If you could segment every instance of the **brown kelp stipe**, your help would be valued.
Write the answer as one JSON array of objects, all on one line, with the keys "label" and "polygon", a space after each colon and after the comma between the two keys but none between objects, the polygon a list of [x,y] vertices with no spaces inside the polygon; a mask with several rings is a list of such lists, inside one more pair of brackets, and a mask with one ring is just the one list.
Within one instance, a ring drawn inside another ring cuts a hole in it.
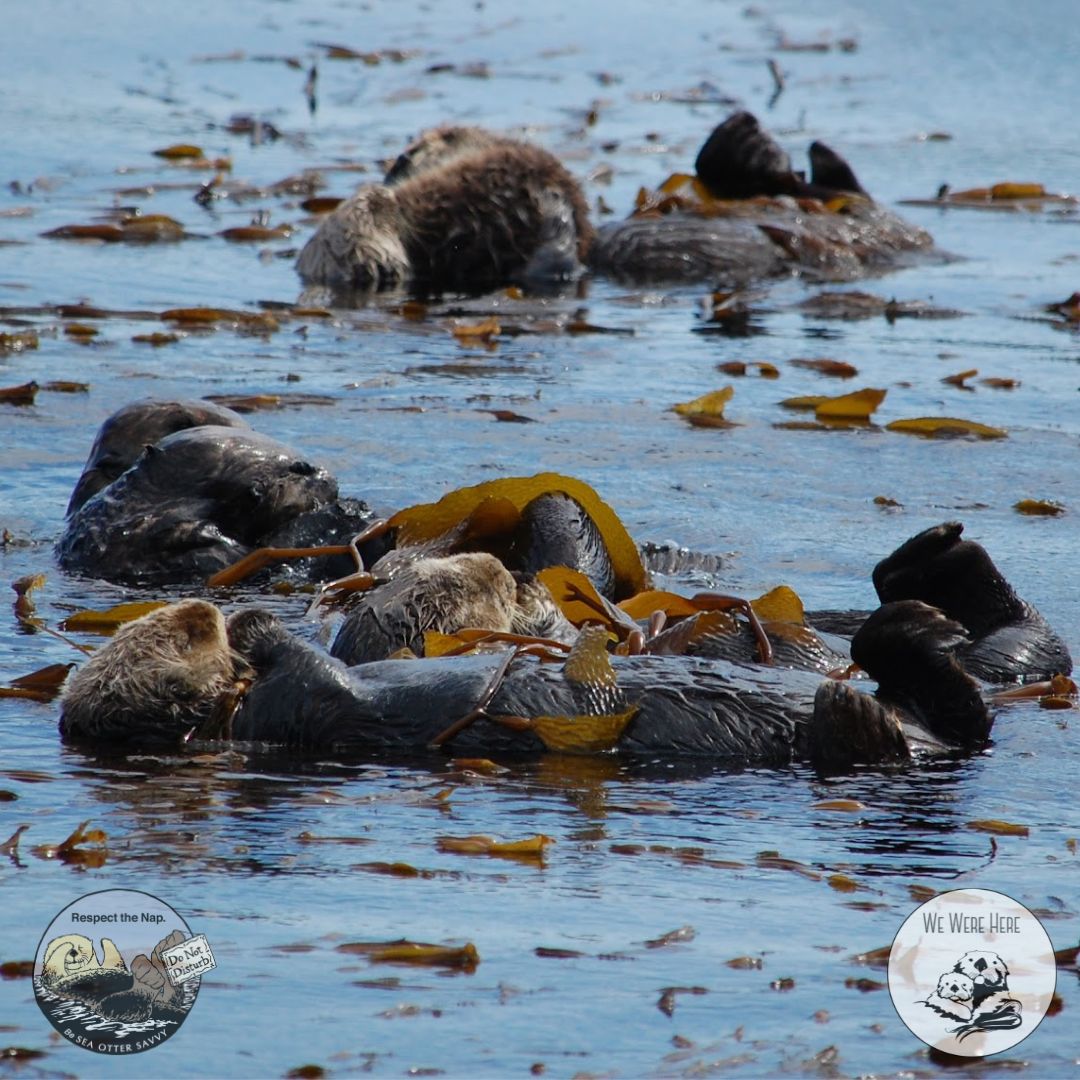
[{"label": "brown kelp stipe", "polygon": [[470,727],[479,719],[487,719],[523,732],[531,727],[530,718],[513,716],[494,716],[485,711],[498,692],[513,661],[519,654],[519,647],[508,652],[496,668],[489,683],[482,694],[475,708],[465,715],[452,723],[434,737],[428,745],[433,749],[440,748]]},{"label": "brown kelp stipe", "polygon": [[773,650],[768,637],[750,601],[743,598],[725,594],[699,593],[691,597],[691,602],[702,610],[725,611],[738,611],[745,615],[753,633],[758,649],[760,662],[770,666],[773,662]]},{"label": "brown kelp stipe", "polygon": [[[326,557],[351,554],[360,573],[364,572],[364,564],[358,549],[360,544],[384,534],[389,528],[388,520],[380,520],[373,523],[350,540],[348,544],[297,548],[259,548],[208,579],[206,584],[211,587],[224,587],[236,584],[269,565],[282,561],[310,557]],[[323,592],[340,586],[343,581],[355,579],[359,575],[350,575],[348,579],[340,579],[324,586]]]}]

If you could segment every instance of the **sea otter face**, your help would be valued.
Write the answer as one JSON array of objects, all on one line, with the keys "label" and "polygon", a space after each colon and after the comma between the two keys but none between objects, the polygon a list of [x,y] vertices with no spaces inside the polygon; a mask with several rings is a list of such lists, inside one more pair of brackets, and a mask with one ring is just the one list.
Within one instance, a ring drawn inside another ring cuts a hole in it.
[{"label": "sea otter face", "polygon": [[998,954],[987,951],[973,950],[964,954],[956,965],[956,970],[971,979],[974,984],[992,989],[1004,988],[1007,984],[1008,969],[1005,963]]},{"label": "sea otter face", "polygon": [[70,978],[98,965],[93,943],[87,938],[81,935],[68,935],[51,942],[46,954],[43,970],[43,980],[48,985]]},{"label": "sea otter face", "polygon": [[227,639],[224,618],[216,606],[200,600],[187,600],[161,608],[126,625],[69,680],[62,700],[61,732],[70,737],[151,738],[178,738],[210,712],[226,692],[234,688],[238,660]]},{"label": "sea otter face", "polygon": [[938,981],[937,992],[939,997],[960,1003],[972,1000],[974,993],[974,987],[973,980],[966,975],[956,972],[942,974]]}]

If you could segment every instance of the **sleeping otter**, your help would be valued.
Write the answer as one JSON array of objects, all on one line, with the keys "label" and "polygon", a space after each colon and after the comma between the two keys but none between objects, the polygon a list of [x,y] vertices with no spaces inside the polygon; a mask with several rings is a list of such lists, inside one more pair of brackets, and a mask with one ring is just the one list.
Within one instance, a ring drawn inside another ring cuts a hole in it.
[{"label": "sleeping otter", "polygon": [[[834,767],[834,743],[841,747],[843,763],[901,761],[920,751],[943,752],[982,744],[992,723],[975,684],[949,656],[959,628],[926,605],[898,606],[898,633],[888,606],[864,633],[879,644],[865,653],[888,662],[894,643],[905,655],[892,689],[879,699],[850,689],[841,697],[817,691],[823,680],[817,673],[714,660],[657,656],[575,658],[578,646],[561,666],[510,653],[434,659],[410,663],[386,660],[350,669],[291,635],[274,615],[254,608],[231,616],[225,640],[219,612],[210,605],[191,601],[156,611],[129,625],[72,678],[62,700],[61,734],[75,742],[177,743],[197,728],[201,735],[334,751],[416,750],[451,740],[461,751],[532,753],[548,748],[613,749],[632,754],[701,755],[728,763],[783,764],[799,757]],[[243,663],[254,671],[251,687],[227,722],[220,719],[223,701],[234,704],[233,682]],[[113,673],[138,664],[155,669],[145,696],[131,677],[113,682]],[[593,725],[612,726],[599,745],[574,742],[575,725],[590,733]],[[171,678],[177,692],[171,696],[160,673],[191,663],[190,676]],[[471,727],[453,723],[474,713],[484,705]],[[948,715],[948,729],[938,727],[939,709]],[[203,679],[203,695],[190,695]],[[141,646],[145,634],[154,648]]]},{"label": "sleeping otter", "polygon": [[224,616],[214,605],[200,600],[185,600],[158,610],[120,628],[105,648],[98,650],[68,683],[64,691],[62,730],[93,730],[97,739],[122,741],[133,729],[142,731],[149,742],[206,720],[226,693],[233,690],[244,664],[229,646]]},{"label": "sleeping otter", "polygon": [[91,497],[114,481],[136,461],[145,448],[178,431],[204,425],[244,428],[250,427],[242,416],[230,409],[205,401],[167,401],[148,399],[124,406],[111,415],[102,425],[98,432],[81,475],[71,496],[66,513],[69,517]]},{"label": "sleeping otter", "polygon": [[553,155],[540,148],[474,128],[446,127],[424,133],[392,166],[381,184],[366,184],[328,215],[301,251],[296,268],[305,282],[341,288],[378,289],[402,285],[421,290],[480,291],[511,283],[547,283],[576,277],[592,237],[584,198],[576,182]]},{"label": "sleeping otter", "polygon": [[793,170],[788,156],[761,127],[752,113],[736,112],[717,127],[702,146],[695,163],[696,179],[710,197],[665,213],[663,204],[602,228],[590,252],[590,267],[600,273],[628,281],[704,281],[719,288],[735,288],[762,278],[797,275],[827,280],[851,280],[895,264],[904,253],[926,250],[933,244],[929,235],[873,201],[862,188],[845,159],[819,141],[810,146],[811,178]]},{"label": "sleeping otter", "polygon": [[[872,695],[812,671],[721,659],[678,656],[610,657],[604,629],[583,632],[562,666],[511,653],[434,659],[415,663],[377,661],[352,669],[293,637],[273,615],[256,609],[233,614],[224,633],[219,611],[197,600],[162,609],[134,622],[72,677],[63,699],[60,729],[67,739],[118,742],[176,741],[197,728],[202,735],[316,748],[356,751],[422,749],[435,741],[482,752],[582,748],[651,754],[696,754],[729,762],[775,764],[805,757],[824,770],[907,759],[916,753],[974,749],[987,741],[993,724],[978,683],[961,665],[970,638],[963,625],[923,601],[907,599],[884,603],[854,635],[851,656],[878,684]],[[141,663],[151,668],[145,679],[115,675]],[[252,675],[247,695],[236,705],[235,680]],[[160,675],[188,665],[190,678]],[[995,583],[992,576],[968,582],[975,588]],[[591,741],[575,742],[575,732],[586,731]],[[193,619],[205,623],[200,631],[188,626]],[[511,604],[507,583],[502,608]],[[597,742],[594,727],[608,733]]]},{"label": "sleeping otter", "polygon": [[840,154],[817,141],[809,149],[811,174],[809,182],[749,112],[736,112],[716,128],[702,146],[695,163],[697,179],[711,197],[710,205],[663,213],[654,210],[605,227],[595,238],[578,184],[545,150],[473,127],[442,127],[424,133],[397,159],[380,184],[365,185],[327,216],[302,251],[296,267],[306,283],[342,288],[377,289],[403,285],[416,290],[480,291],[512,283],[545,284],[574,278],[584,262],[597,273],[632,281],[707,281],[715,287],[741,285],[760,278],[798,274],[833,280],[849,280],[891,265],[902,253],[931,247],[929,235],[872,201]]},{"label": "sleeping otter", "polygon": [[[57,546],[58,559],[64,569],[131,584],[160,584],[205,579],[260,546],[304,546],[347,541],[371,520],[365,505],[357,500],[338,499],[337,483],[327,471],[303,459],[288,448],[242,425],[222,426],[211,424],[182,429],[141,447],[139,457],[120,475],[72,511]],[[107,422],[94,448],[121,442],[127,450],[138,444],[130,432],[141,429],[134,412],[126,414],[119,441],[108,437],[111,421]],[[167,404],[142,405],[151,431]],[[88,470],[95,483],[104,478],[92,455]],[[86,472],[76,490],[79,495],[88,490]],[[349,561],[341,572],[356,568]]]}]

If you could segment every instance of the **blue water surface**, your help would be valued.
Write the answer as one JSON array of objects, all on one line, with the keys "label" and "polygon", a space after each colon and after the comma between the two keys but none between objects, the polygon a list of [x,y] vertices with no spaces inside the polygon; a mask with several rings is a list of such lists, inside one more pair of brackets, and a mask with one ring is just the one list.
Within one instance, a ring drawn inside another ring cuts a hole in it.
[{"label": "blue water surface", "polygon": [[[958,518],[1075,648],[1080,645],[1080,595],[1072,579],[1080,543],[1080,337],[1042,309],[1078,289],[1079,217],[1067,203],[1037,213],[901,208],[957,259],[913,266],[859,287],[964,313],[945,320],[826,321],[798,308],[816,289],[792,280],[753,292],[755,336],[702,333],[704,287],[633,289],[598,281],[550,302],[499,296],[439,305],[421,323],[402,318],[391,299],[326,319],[283,320],[277,333],[191,332],[159,350],[131,338],[163,327],[151,313],[196,304],[249,310],[298,299],[292,254],[313,228],[294,195],[197,205],[192,196],[213,174],[166,165],[152,150],[191,141],[257,188],[318,168],[330,194],[344,195],[426,126],[456,120],[524,134],[553,149],[584,182],[590,203],[627,213],[638,188],[689,166],[705,134],[736,105],[755,110],[801,166],[807,144],[821,138],[850,158],[864,186],[886,203],[1011,179],[1077,192],[1075,108],[1080,30],[1072,4],[697,0],[520,4],[251,1],[137,6],[117,0],[8,0],[0,52],[4,190],[0,192],[0,332],[39,329],[38,350],[0,353],[0,384],[86,382],[86,393],[39,392],[34,407],[0,406],[0,578],[46,573],[37,609],[53,626],[68,611],[132,598],[129,590],[61,575],[50,550],[97,425],[120,404],[142,397],[307,392],[334,403],[256,412],[252,424],[329,465],[344,490],[390,510],[495,476],[551,469],[589,480],[641,541],[670,541],[724,557],[720,573],[679,575],[663,584],[757,594],[786,581],[811,608],[872,606],[871,566],[913,532]],[[218,963],[178,1037],[136,1059],[100,1058],[52,1037],[27,979],[0,980],[0,1044],[45,1051],[45,1057],[0,1069],[19,1076],[279,1076],[310,1062],[336,1075],[565,1076],[931,1075],[944,1070],[896,1018],[881,969],[851,959],[889,943],[924,891],[966,886],[1005,891],[1038,913],[1058,950],[1079,941],[1075,713],[1018,704],[1000,712],[992,748],[970,759],[822,781],[805,768],[724,773],[706,764],[550,757],[490,776],[445,760],[349,762],[229,753],[188,759],[97,757],[59,745],[55,705],[1,701],[0,842],[25,823],[18,857],[0,863],[0,962],[29,959],[51,918],[81,893],[124,887],[160,895],[211,941]],[[1059,971],[1059,1010],[1005,1057],[1029,1076],[1072,1076],[1078,1063],[1076,970]],[[853,431],[781,431],[779,399],[858,386],[889,390],[872,428]],[[120,205],[175,216],[195,238],[171,245],[88,245],[41,238],[49,228],[97,219]],[[337,945],[400,938],[477,946],[475,973],[372,964]],[[0,618],[0,682],[76,656],[62,640],[21,631],[14,616]],[[486,834],[512,840],[542,832],[556,840],[543,864],[441,853],[436,837]],[[956,415],[1008,430],[1001,441],[923,440],[883,431],[886,421],[922,415]],[[88,820],[109,837],[103,866],[70,865],[37,852]],[[543,331],[500,338],[492,352],[456,343],[449,308]],[[729,430],[689,428],[669,408],[732,382]],[[272,244],[230,244],[216,234],[264,209],[298,232]],[[46,307],[78,302],[142,314],[93,321],[99,334],[82,345]],[[269,119],[284,136],[258,144],[224,129],[235,113]],[[860,375],[843,385],[787,361],[825,356],[855,364]],[[327,58],[326,43],[408,55],[375,63]],[[722,375],[717,363],[768,360],[780,379]],[[991,837],[967,826],[982,818],[1027,825],[1029,835]],[[1012,507],[1024,497],[1063,503],[1059,517],[1024,517]],[[311,639],[300,597],[265,600]],[[588,322],[629,334],[568,334],[559,328],[580,308]],[[513,409],[536,423],[498,424],[489,409]],[[770,850],[801,865],[784,871],[759,857]],[[303,89],[312,64],[318,71],[314,112]],[[941,379],[977,368],[966,392]],[[815,803],[857,799],[861,810],[817,809]],[[1018,380],[1012,391],[982,385],[983,376]],[[422,872],[408,877],[383,872],[398,861]],[[777,98],[769,58],[785,72]]]}]

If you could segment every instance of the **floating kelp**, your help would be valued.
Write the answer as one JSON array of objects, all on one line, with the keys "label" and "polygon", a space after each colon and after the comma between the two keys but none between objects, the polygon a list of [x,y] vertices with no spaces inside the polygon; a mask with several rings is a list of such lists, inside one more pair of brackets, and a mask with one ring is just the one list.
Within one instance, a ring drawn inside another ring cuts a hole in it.
[{"label": "floating kelp", "polygon": [[976,422],[958,418],[946,417],[923,417],[895,420],[885,425],[885,430],[918,435],[930,438],[946,438],[969,437],[980,439],[995,439],[1008,437],[1005,430]]},{"label": "floating kelp", "polygon": [[1056,205],[1074,205],[1080,202],[1075,195],[1048,192],[1043,185],[1035,182],[1020,182],[1006,181],[980,187],[952,191],[948,185],[942,185],[935,197],[930,199],[920,198],[899,200],[903,205],[970,208],[975,209],[1015,211],[1041,211]]},{"label": "floating kelp", "polygon": [[718,390],[707,393],[693,400],[673,405],[671,410],[681,416],[695,426],[722,427],[736,426],[724,417],[724,410],[734,393],[733,386],[727,386]]}]

